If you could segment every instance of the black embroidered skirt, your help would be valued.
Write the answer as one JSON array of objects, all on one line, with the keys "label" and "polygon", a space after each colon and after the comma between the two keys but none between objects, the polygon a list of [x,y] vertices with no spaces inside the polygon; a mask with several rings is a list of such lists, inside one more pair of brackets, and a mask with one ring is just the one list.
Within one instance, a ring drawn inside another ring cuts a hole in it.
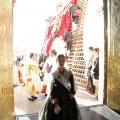
[{"label": "black embroidered skirt", "polygon": [[58,100],[60,108],[61,108],[61,112],[60,110],[59,114],[55,114],[54,111],[55,106],[51,103],[51,99],[48,104],[48,105],[47,109],[48,107],[47,116],[47,120],[78,120],[78,111],[79,113],[77,106],[75,98],[71,99],[69,95],[66,95],[65,91],[64,93],[60,93],[62,94],[60,95]]}]

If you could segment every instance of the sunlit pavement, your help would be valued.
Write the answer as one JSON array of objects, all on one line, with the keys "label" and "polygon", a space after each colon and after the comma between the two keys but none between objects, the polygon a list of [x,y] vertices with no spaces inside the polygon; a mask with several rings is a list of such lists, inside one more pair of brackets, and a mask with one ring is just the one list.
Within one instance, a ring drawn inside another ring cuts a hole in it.
[{"label": "sunlit pavement", "polygon": [[[82,120],[120,120],[120,116],[106,106],[104,105],[99,105],[98,101],[96,100],[95,96],[91,96],[85,89],[84,87],[80,87],[79,85],[79,88],[75,97],[76,97],[77,103],[79,104],[82,117]],[[28,100],[26,92],[25,87],[20,86],[15,88],[15,106],[16,120],[38,120],[38,114],[39,110],[45,99],[45,95],[44,94],[40,95],[37,95],[38,99],[34,101],[30,101]]]},{"label": "sunlit pavement", "polygon": [[[26,89],[25,87],[19,86],[17,87],[15,87],[14,90],[14,97],[15,113],[16,115],[20,115],[31,114],[38,113],[41,106],[44,102],[45,98],[45,95],[44,94],[38,95],[37,94],[38,99],[34,101],[29,101],[27,96]],[[95,96],[90,95],[86,90],[84,87],[80,86],[79,87],[75,96],[76,99],[78,104],[79,104],[80,107],[87,106],[96,105],[100,103],[96,100]]]}]

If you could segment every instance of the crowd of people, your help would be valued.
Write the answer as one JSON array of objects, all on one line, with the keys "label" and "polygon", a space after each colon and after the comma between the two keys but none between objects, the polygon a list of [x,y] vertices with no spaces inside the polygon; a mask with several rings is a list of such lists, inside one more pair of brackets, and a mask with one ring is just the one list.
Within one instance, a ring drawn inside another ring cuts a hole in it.
[{"label": "crowd of people", "polygon": [[[67,120],[71,119],[72,120],[81,120],[81,115],[78,106],[74,97],[76,90],[74,77],[71,71],[67,66],[65,57],[63,54],[57,55],[57,51],[53,48],[50,52],[50,56],[48,57],[44,52],[40,55],[38,61],[35,53],[30,53],[29,58],[25,57],[27,56],[22,56],[21,58],[17,58],[17,62],[13,62],[15,63],[19,66],[18,73],[19,79],[19,83],[22,83],[25,87],[26,85],[26,91],[28,95],[28,100],[33,101],[37,99],[36,94],[45,94],[46,98],[45,102],[41,108],[39,114],[40,112],[39,120]],[[97,94],[97,98],[98,97],[99,77],[99,48],[97,48],[89,47],[89,60],[87,61],[86,68],[87,74],[88,84],[86,89],[88,90],[90,94],[94,94],[96,90]]]}]

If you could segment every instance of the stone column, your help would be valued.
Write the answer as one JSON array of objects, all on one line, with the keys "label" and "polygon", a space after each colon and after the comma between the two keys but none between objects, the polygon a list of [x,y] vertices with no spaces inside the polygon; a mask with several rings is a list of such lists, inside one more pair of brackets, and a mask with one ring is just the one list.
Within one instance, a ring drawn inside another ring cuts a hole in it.
[{"label": "stone column", "polygon": [[13,120],[14,118],[13,114],[14,110],[14,104],[13,87],[13,67],[12,69],[13,64],[12,59],[13,57],[12,50],[13,52],[12,47],[12,19],[13,13],[12,9],[13,1],[11,0],[0,0],[0,120]]}]

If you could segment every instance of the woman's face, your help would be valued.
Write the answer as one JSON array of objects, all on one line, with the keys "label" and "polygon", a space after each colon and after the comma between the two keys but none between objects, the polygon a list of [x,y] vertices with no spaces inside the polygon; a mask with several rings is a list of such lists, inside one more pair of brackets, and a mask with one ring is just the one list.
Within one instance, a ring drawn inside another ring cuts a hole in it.
[{"label": "woman's face", "polygon": [[65,58],[64,57],[60,57],[57,61],[58,66],[60,67],[64,67],[65,62]]},{"label": "woman's face", "polygon": [[54,55],[51,51],[51,57],[54,57]]},{"label": "woman's face", "polygon": [[97,53],[94,49],[94,54],[97,55],[98,53],[98,51]]},{"label": "woman's face", "polygon": [[90,49],[89,48],[89,53],[93,53],[94,52]]},{"label": "woman's face", "polygon": [[34,61],[36,59],[36,55],[34,54],[35,55],[32,57]]}]

